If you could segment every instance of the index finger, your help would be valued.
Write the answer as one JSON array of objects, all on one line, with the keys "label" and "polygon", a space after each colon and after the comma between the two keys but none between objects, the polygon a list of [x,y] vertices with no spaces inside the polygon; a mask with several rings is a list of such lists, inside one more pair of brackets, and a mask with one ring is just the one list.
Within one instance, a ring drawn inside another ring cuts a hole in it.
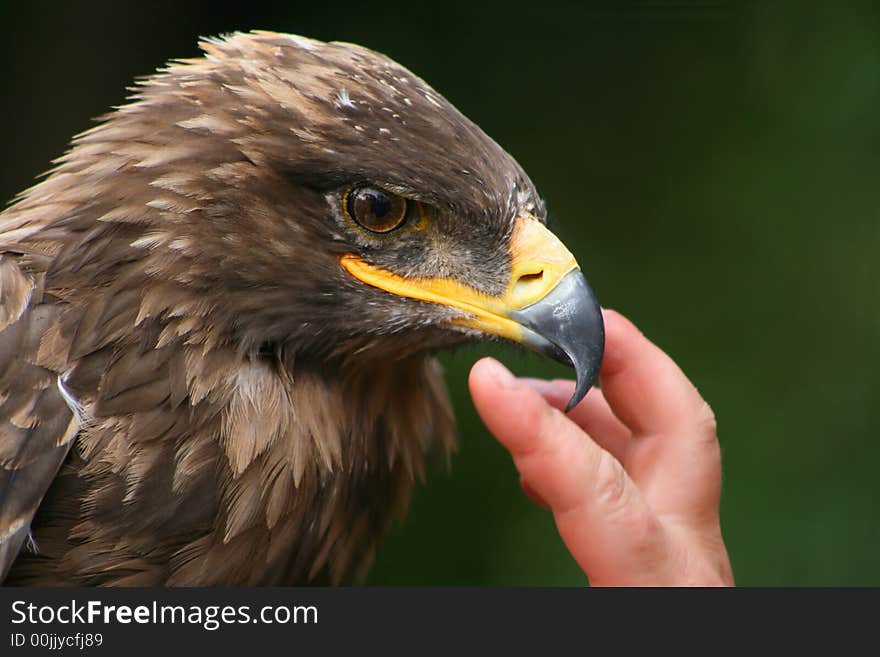
[{"label": "index finger", "polygon": [[644,337],[633,324],[617,313],[609,310],[606,315],[606,354],[601,376],[605,396],[615,414],[633,430],[633,441],[627,456],[627,468],[657,512],[663,514],[672,513],[687,524],[716,527],[721,483],[720,452],[712,411],[686,376],[668,356]]},{"label": "index finger", "polygon": [[705,424],[712,419],[711,410],[690,381],[670,357],[650,341],[625,317],[613,310],[605,310],[606,346],[600,377],[603,391],[616,415],[638,435],[670,434],[675,435],[685,433],[697,426]]}]

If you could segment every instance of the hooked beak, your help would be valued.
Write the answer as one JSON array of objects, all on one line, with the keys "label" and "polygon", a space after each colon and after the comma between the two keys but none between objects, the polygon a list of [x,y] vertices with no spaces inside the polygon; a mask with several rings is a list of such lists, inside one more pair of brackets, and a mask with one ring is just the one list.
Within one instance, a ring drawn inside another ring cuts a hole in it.
[{"label": "hooked beak", "polygon": [[544,297],[535,303],[520,310],[511,311],[509,316],[524,327],[523,343],[533,349],[575,369],[576,373],[576,389],[565,410],[569,411],[583,399],[597,378],[604,352],[604,325],[599,303],[582,272],[578,269],[570,272]]},{"label": "hooked beak", "polygon": [[454,324],[502,337],[532,349],[574,368],[576,372],[576,389],[566,408],[566,413],[583,399],[597,378],[604,351],[604,326],[600,305],[574,258],[557,237],[540,222],[529,216],[520,216],[517,220],[510,242],[511,276],[506,290],[500,296],[490,296],[456,280],[445,278],[406,279],[386,270],[373,266],[354,254],[343,255],[339,263],[354,277],[370,285],[398,295],[443,305],[462,311],[462,315],[453,320]]}]

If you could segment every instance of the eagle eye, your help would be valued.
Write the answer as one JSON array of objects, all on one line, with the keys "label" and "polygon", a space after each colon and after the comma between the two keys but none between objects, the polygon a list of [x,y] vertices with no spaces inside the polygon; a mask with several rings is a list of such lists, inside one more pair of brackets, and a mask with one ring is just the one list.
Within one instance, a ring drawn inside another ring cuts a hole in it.
[{"label": "eagle eye", "polygon": [[407,216],[407,200],[402,197],[378,188],[370,187],[359,187],[352,190],[346,195],[344,203],[347,213],[358,225],[374,233],[387,233],[397,228],[403,224]]}]

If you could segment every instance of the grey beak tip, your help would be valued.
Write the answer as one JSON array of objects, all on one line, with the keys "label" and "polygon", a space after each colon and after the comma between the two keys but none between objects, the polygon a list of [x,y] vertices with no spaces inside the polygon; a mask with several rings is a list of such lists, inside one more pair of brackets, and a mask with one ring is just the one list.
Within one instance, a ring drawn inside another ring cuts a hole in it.
[{"label": "grey beak tip", "polygon": [[599,325],[599,334],[593,343],[596,348],[591,356],[586,359],[582,359],[581,364],[575,364],[576,374],[576,385],[575,390],[564,411],[568,413],[584,399],[597,379],[601,364],[604,352],[604,324]]},{"label": "grey beak tip", "polygon": [[579,380],[577,383],[574,393],[566,406],[564,412],[568,413],[576,407],[585,397],[591,386]]}]

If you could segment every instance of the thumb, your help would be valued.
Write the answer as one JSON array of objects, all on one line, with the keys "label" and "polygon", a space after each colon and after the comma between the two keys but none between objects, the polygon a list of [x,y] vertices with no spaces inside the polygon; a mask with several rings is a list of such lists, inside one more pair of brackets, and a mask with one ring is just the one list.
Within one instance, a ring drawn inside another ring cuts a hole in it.
[{"label": "thumb", "polygon": [[515,378],[502,364],[486,357],[475,364],[469,378],[469,386],[477,410],[490,431],[511,453],[524,485],[546,501],[553,513],[560,533],[567,547],[594,584],[658,584],[658,566],[667,561],[668,542],[662,527],[641,494],[620,463],[559,411],[551,407],[537,391]]}]

